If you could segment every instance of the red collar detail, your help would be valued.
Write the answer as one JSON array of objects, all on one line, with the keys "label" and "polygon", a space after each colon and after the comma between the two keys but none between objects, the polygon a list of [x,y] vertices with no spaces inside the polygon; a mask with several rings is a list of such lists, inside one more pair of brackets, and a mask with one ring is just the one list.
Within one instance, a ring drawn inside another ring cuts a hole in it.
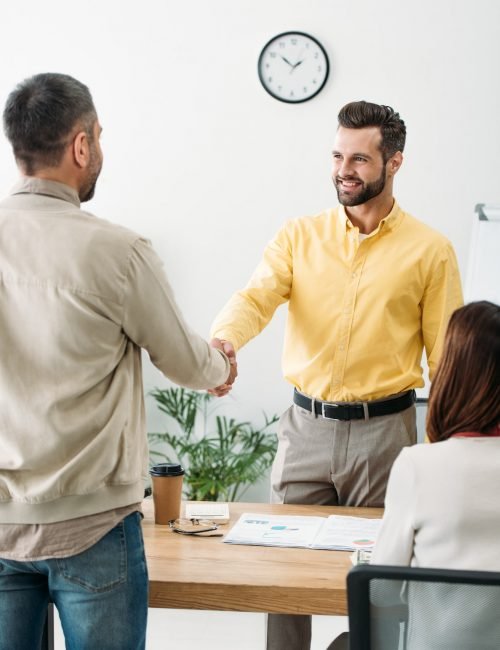
[{"label": "red collar detail", "polygon": [[467,437],[476,437],[481,438],[500,437],[500,428],[496,427],[492,433],[486,434],[481,433],[477,432],[460,432],[453,434],[449,437],[458,437],[456,438],[462,437],[466,438]]}]

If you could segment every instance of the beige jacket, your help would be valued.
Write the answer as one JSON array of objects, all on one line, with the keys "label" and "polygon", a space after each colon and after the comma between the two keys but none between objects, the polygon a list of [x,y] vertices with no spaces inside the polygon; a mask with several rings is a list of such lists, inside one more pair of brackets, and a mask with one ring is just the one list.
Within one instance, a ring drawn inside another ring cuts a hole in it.
[{"label": "beige jacket", "polygon": [[189,329],[179,311],[159,259],[147,241],[131,231],[95,217],[81,210],[76,192],[60,183],[25,177],[0,207],[0,523],[46,523],[84,516],[141,501],[148,462],[141,366],[141,347],[147,351],[153,363],[171,380],[189,388],[204,389],[224,383],[230,370],[226,357]]}]

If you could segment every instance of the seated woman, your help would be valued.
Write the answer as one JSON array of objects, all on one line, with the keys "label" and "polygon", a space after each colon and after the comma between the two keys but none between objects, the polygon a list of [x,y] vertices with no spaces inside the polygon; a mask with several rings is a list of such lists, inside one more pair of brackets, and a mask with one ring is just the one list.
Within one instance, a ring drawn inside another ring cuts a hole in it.
[{"label": "seated woman", "polygon": [[[375,564],[472,570],[500,571],[500,307],[490,302],[483,301],[468,304],[454,312],[448,326],[442,356],[430,391],[427,416],[427,434],[431,444],[421,444],[403,449],[392,467],[385,499],[385,512],[371,561]],[[487,609],[476,600],[472,614],[476,620],[468,619],[471,608],[461,594],[437,590],[433,597],[413,588],[401,590],[401,585],[392,591],[387,585],[375,599],[388,603],[392,595],[408,604],[412,620],[425,618],[425,625],[406,625],[406,648],[470,648],[465,639],[459,637],[463,630],[480,629],[482,636],[481,648],[500,647],[484,637],[484,622],[490,636],[498,640],[500,633],[487,617]],[[388,625],[382,632],[383,641],[371,639],[376,648],[397,648],[399,644],[399,625]],[[345,632],[329,646],[328,650],[340,650],[348,647],[348,638]],[[418,638],[408,638],[408,630],[418,630]],[[436,630],[443,630],[443,642],[436,640]],[[457,610],[462,621],[457,625]]]},{"label": "seated woman", "polygon": [[[499,541],[500,537],[500,448],[500,306],[487,302],[476,302],[464,306],[452,315],[446,335],[443,353],[430,391],[427,418],[427,434],[431,443],[405,448],[394,462],[386,492],[384,517],[372,558],[372,564],[409,565],[416,567],[500,571]],[[497,615],[500,594],[492,595],[491,589],[474,592],[447,585],[429,586],[419,583],[411,583],[400,595],[409,607],[409,619],[404,629],[406,648],[500,648],[500,620]],[[378,646],[386,649],[392,634],[386,629]]]},{"label": "seated woman", "polygon": [[443,352],[430,392],[427,417],[427,434],[431,444],[423,444],[403,449],[393,465],[386,494],[384,517],[371,562],[375,564],[408,565],[413,566],[500,571],[500,555],[498,546],[500,538],[500,375],[500,306],[484,301],[469,304],[455,311],[448,326]]}]

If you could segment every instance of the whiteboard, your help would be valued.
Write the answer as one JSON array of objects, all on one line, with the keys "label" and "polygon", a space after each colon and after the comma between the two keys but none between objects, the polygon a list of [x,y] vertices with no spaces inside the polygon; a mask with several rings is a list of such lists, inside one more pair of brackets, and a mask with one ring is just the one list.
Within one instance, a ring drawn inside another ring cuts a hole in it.
[{"label": "whiteboard", "polygon": [[478,204],[475,209],[476,213],[472,230],[471,245],[464,292],[465,302],[480,300],[488,300],[495,303],[500,304],[500,205],[495,206],[483,204]]}]

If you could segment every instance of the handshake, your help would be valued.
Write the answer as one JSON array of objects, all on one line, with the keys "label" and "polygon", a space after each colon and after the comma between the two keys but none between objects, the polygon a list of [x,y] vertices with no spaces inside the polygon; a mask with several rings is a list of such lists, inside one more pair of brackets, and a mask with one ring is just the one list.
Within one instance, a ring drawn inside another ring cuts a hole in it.
[{"label": "handshake", "polygon": [[209,390],[206,392],[218,397],[222,397],[228,394],[232,388],[232,386],[238,374],[237,369],[236,354],[233,346],[231,342],[217,338],[213,338],[210,342],[211,346],[220,350],[223,351],[228,358],[230,363],[230,371],[225,383],[219,386]]}]

